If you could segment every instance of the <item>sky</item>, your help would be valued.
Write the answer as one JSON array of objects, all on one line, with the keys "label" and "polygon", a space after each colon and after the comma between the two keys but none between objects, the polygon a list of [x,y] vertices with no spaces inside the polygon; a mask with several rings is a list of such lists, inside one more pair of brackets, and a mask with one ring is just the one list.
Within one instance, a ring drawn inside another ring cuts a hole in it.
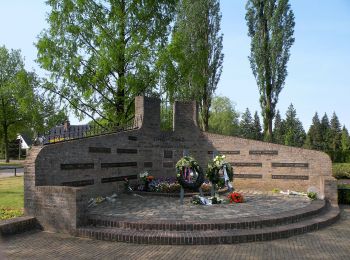
[{"label": "sky", "polygon": [[[291,56],[287,66],[288,72],[284,88],[280,94],[277,106],[283,118],[288,107],[292,103],[297,112],[297,116],[303,123],[305,130],[307,130],[316,111],[321,118],[327,112],[329,119],[335,111],[341,123],[350,129],[350,0],[289,0],[295,16],[295,42],[290,51]],[[222,16],[221,28],[224,35],[223,42],[224,61],[223,66],[223,71],[216,94],[229,97],[234,103],[237,110],[243,112],[247,107],[253,113],[257,110],[260,114],[259,94],[255,79],[252,73],[248,59],[250,51],[250,39],[247,34],[247,27],[245,19],[245,0],[220,0]],[[41,69],[35,62],[37,52],[34,45],[38,36],[43,29],[48,27],[46,19],[49,8],[45,5],[45,1],[37,0],[32,1],[24,0],[0,0],[0,45],[10,49],[20,49],[25,59],[26,70],[35,70],[41,77],[49,74]],[[77,124],[78,120],[71,115],[70,119],[73,124]]]}]

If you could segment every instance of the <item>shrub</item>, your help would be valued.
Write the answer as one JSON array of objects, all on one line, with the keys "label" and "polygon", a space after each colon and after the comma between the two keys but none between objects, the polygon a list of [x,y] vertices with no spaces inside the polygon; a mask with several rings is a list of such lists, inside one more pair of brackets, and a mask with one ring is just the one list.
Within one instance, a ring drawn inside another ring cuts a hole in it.
[{"label": "shrub", "polygon": [[332,168],[333,176],[337,179],[350,179],[350,163],[334,163]]},{"label": "shrub", "polygon": [[317,193],[315,192],[308,192],[307,195],[311,200],[313,200],[317,199]]}]

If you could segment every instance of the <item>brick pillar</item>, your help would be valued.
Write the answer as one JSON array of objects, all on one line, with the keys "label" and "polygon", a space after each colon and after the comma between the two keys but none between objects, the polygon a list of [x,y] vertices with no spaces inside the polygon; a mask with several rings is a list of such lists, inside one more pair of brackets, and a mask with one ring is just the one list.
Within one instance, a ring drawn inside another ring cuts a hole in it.
[{"label": "brick pillar", "polygon": [[199,129],[198,126],[198,109],[197,105],[195,101],[187,102],[182,102],[176,101],[174,104],[174,115],[173,124],[174,132],[188,135],[186,134],[192,134],[190,133],[198,134]]},{"label": "brick pillar", "polygon": [[142,128],[149,128],[153,130],[158,131],[160,130],[160,100],[155,98],[151,98],[142,96],[139,96],[135,98],[135,120],[139,120],[139,122],[142,122]]}]

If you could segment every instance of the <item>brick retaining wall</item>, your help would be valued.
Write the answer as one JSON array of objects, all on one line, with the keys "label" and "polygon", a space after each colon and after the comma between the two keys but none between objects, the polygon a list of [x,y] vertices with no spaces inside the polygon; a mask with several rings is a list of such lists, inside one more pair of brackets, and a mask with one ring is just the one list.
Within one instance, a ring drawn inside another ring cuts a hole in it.
[{"label": "brick retaining wall", "polygon": [[53,144],[42,147],[34,147],[27,158],[25,170],[25,209],[27,214],[35,215],[45,228],[70,232],[77,226],[84,224],[84,209],[89,198],[119,192],[123,189],[123,180],[126,176],[133,182],[137,181],[137,177],[140,172],[148,169],[154,177],[175,177],[175,164],[183,156],[183,151],[188,150],[204,169],[215,152],[226,155],[227,160],[233,164],[235,173],[234,186],[239,189],[245,189],[270,191],[274,188],[285,190],[307,191],[310,187],[322,197],[328,197],[332,203],[337,203],[336,181],[331,175],[331,161],[327,154],[321,152],[245,139],[202,132],[198,129],[197,118],[197,108],[195,102],[175,102],[174,113],[174,131],[160,132],[160,101],[152,98],[136,97],[135,102],[135,112],[136,118],[143,118],[140,129]]}]

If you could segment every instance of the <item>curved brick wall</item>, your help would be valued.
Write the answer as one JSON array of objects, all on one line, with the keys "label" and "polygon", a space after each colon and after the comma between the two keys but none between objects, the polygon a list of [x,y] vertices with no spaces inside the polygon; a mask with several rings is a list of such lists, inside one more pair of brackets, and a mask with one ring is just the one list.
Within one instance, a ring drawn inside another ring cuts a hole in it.
[{"label": "curved brick wall", "polygon": [[[184,149],[188,150],[199,162],[204,169],[215,150],[227,156],[227,160],[233,163],[235,172],[234,187],[241,189],[255,189],[269,191],[275,188],[305,191],[310,187],[318,191],[320,197],[327,196],[333,203],[337,203],[336,182],[331,176],[331,161],[325,153],[250,140],[201,132],[197,125],[197,108],[195,102],[175,103],[174,112],[174,131],[168,132],[160,132],[160,101],[156,99],[137,97],[135,101],[136,118],[142,118],[139,129],[112,134],[75,140],[33,148],[27,159],[25,174],[25,207],[27,214],[36,216],[44,228],[57,230],[72,231],[77,226],[84,223],[84,211],[88,199],[100,195],[106,195],[122,189],[124,176],[136,182],[138,173],[144,170],[149,170],[155,177],[168,176],[175,176],[175,164],[182,156]],[[62,209],[57,213],[57,208]]]}]

